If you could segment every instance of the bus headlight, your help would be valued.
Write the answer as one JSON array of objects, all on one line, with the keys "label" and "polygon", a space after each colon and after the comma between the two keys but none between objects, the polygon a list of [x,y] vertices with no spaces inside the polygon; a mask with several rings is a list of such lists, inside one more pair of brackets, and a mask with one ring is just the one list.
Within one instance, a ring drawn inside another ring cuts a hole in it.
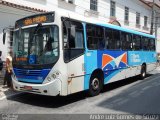
[{"label": "bus headlight", "polygon": [[55,79],[56,79],[56,74],[52,74],[52,78]]},{"label": "bus headlight", "polygon": [[60,74],[60,72],[56,71],[55,72],[47,77],[47,82],[50,82],[58,78],[59,78]]},{"label": "bus headlight", "polygon": [[52,75],[53,80],[54,79],[59,78],[60,73],[57,71],[58,72],[54,72]]},{"label": "bus headlight", "polygon": [[48,76],[47,79],[50,83],[51,80],[50,76],[49,78]]}]

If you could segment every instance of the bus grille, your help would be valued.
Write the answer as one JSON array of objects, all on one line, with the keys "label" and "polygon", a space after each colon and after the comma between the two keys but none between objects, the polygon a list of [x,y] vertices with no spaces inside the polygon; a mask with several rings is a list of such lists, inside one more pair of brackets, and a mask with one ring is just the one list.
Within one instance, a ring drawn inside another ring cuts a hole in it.
[{"label": "bus grille", "polygon": [[50,71],[50,69],[35,70],[31,70],[19,69],[14,68],[14,72],[16,76],[18,81],[26,83],[34,83],[39,84],[43,83],[44,80]]},{"label": "bus grille", "polygon": [[19,76],[40,76],[42,72],[42,70],[28,70],[16,69],[16,74]]}]

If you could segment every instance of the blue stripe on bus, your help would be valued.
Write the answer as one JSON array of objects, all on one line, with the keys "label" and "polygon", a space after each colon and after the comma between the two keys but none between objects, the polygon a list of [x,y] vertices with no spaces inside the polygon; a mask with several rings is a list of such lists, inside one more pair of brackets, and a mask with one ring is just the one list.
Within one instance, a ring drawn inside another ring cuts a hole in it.
[{"label": "blue stripe on bus", "polygon": [[89,89],[89,84],[90,76],[93,71],[98,68],[98,64],[96,63],[98,63],[97,58],[97,51],[95,50],[86,50],[85,57],[84,58],[85,68],[86,76],[85,74],[84,85],[84,90]]},{"label": "blue stripe on bus", "polygon": [[18,81],[20,82],[29,83],[33,83],[40,84],[44,81],[43,80],[31,79],[22,78],[18,78]]},{"label": "blue stripe on bus", "polygon": [[88,50],[87,45],[87,40],[86,35],[87,37],[86,28],[86,23],[82,23],[84,32],[84,39],[85,49]]}]

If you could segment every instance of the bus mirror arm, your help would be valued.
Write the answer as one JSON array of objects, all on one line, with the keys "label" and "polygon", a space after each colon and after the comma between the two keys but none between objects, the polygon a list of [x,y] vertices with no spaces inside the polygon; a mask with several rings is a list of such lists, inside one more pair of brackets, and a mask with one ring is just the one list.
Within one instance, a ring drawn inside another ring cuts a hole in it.
[{"label": "bus mirror arm", "polygon": [[5,44],[6,40],[6,35],[7,31],[13,31],[13,27],[11,26],[4,28],[3,31],[3,36],[2,41],[3,39],[3,44]]}]

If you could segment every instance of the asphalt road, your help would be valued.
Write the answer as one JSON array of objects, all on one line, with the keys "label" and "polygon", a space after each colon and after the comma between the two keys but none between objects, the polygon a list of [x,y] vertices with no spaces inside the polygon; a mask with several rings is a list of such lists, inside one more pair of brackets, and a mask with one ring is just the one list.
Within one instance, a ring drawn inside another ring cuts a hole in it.
[{"label": "asphalt road", "polygon": [[[82,92],[65,97],[54,97],[37,95],[26,93],[22,94],[6,99],[0,101],[0,113],[3,114],[36,114],[36,116],[42,115],[47,117],[44,119],[49,118],[48,115],[43,115],[46,114],[159,114],[160,112],[160,73],[155,73],[154,74],[150,74],[147,78],[143,80],[139,80],[138,77],[134,77],[110,84],[106,85],[100,95],[93,97],[88,97],[85,92]],[[30,116],[26,116],[25,119],[30,118],[32,117]],[[62,117],[61,115],[58,117]],[[75,118],[73,117],[73,119],[77,119]]]}]

